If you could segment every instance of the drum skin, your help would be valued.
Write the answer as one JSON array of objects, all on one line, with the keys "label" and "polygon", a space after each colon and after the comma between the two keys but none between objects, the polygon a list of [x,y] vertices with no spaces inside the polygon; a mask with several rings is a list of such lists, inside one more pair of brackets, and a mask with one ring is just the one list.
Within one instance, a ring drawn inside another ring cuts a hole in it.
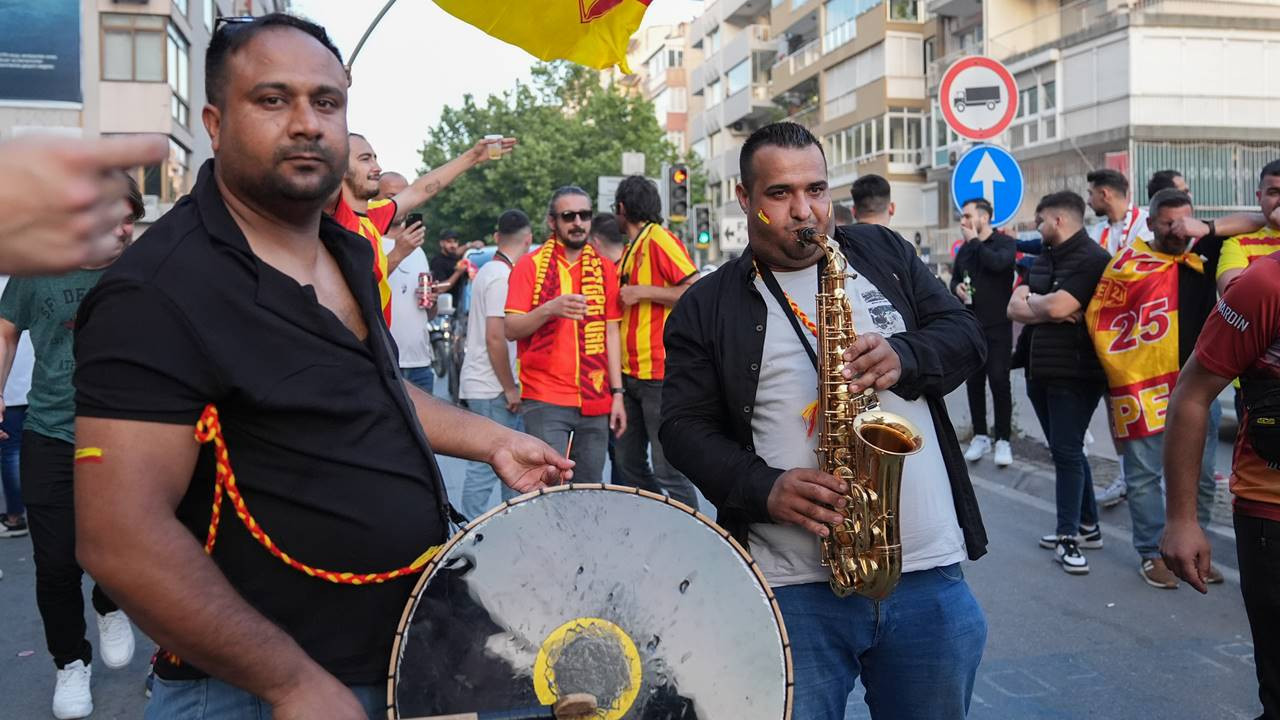
[{"label": "drum skin", "polygon": [[771,591],[747,553],[711,520],[663,496],[629,488],[583,484],[560,486],[517,498],[485,514],[452,539],[426,568],[405,609],[391,659],[388,695],[388,718],[506,710],[550,703],[567,693],[586,692],[596,696],[604,720],[788,720],[791,712],[791,662],[785,630]]}]

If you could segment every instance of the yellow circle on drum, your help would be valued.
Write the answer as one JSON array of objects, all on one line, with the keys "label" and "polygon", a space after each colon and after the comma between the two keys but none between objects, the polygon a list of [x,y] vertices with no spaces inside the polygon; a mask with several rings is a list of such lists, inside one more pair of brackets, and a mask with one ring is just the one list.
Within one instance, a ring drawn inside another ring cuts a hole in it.
[{"label": "yellow circle on drum", "polygon": [[[540,648],[534,666],[533,678],[535,691],[540,702],[546,705],[554,704],[561,696],[574,692],[586,692],[591,689],[575,688],[563,689],[557,678],[557,669],[564,661],[577,665],[579,660],[589,660],[597,666],[588,670],[597,671],[610,660],[626,666],[616,668],[621,671],[615,681],[619,686],[615,697],[596,697],[600,705],[597,711],[604,720],[620,720],[631,708],[639,693],[642,676],[642,662],[634,642],[619,626],[605,619],[588,617],[571,620],[561,625],[549,635]],[[615,655],[608,659],[611,649]],[[602,688],[591,688],[598,693]]]}]

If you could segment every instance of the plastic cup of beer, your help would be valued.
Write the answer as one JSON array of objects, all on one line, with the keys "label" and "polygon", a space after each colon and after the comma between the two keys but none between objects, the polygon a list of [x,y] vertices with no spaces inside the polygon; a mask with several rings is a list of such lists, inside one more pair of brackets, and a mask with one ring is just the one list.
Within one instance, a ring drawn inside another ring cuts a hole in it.
[{"label": "plastic cup of beer", "polygon": [[492,160],[496,160],[501,158],[503,154],[502,149],[502,145],[503,135],[499,134],[489,134],[484,137],[488,151],[488,158]]}]

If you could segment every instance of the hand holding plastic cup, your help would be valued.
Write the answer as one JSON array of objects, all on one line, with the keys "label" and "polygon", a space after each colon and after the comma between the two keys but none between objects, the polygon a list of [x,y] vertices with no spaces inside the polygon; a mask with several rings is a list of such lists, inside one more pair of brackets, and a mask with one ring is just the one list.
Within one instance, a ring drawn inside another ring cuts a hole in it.
[{"label": "hand holding plastic cup", "polygon": [[502,147],[502,141],[504,136],[500,134],[489,134],[484,137],[488,151],[488,158],[491,160],[496,160],[501,158],[503,154]]}]

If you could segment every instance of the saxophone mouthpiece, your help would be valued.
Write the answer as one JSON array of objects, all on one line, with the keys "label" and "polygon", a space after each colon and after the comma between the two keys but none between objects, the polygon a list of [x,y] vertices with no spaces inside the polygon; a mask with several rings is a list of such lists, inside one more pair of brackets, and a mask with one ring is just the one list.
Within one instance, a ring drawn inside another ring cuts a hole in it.
[{"label": "saxophone mouthpiece", "polygon": [[797,239],[800,244],[819,244],[823,235],[814,227],[806,227],[797,231]]}]

